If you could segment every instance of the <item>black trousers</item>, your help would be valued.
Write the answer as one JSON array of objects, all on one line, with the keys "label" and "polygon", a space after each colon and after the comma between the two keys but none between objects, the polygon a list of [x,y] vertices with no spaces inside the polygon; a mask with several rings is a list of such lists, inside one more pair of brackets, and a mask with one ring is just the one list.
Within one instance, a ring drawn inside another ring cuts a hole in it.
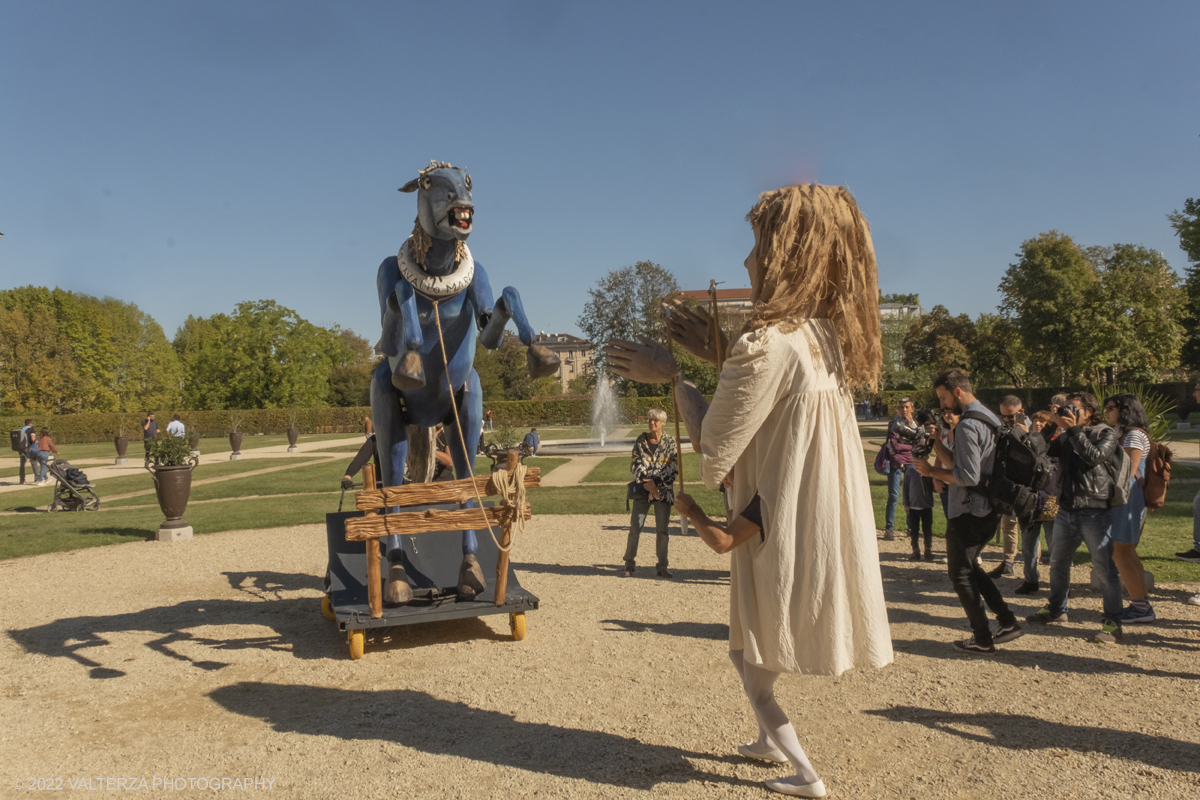
[{"label": "black trousers", "polygon": [[913,552],[917,554],[920,550],[920,539],[923,526],[925,552],[931,552],[932,546],[932,529],[933,509],[911,509],[907,513],[908,536],[909,535]]},{"label": "black trousers", "polygon": [[999,526],[999,515],[994,512],[982,518],[967,514],[949,519],[947,524],[946,541],[948,574],[966,614],[977,643],[985,647],[993,642],[985,605],[994,613],[1001,627],[1012,625],[1016,619],[992,579],[976,563],[976,559],[996,533]]}]

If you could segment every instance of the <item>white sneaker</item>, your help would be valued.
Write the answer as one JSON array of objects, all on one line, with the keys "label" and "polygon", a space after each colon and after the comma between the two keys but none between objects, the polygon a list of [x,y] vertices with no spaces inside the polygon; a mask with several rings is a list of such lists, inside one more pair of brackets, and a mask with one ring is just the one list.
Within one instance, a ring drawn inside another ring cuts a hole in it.
[{"label": "white sneaker", "polygon": [[1195,595],[1190,596],[1185,600],[1188,604],[1200,606],[1200,593]]},{"label": "white sneaker", "polygon": [[823,781],[819,779],[814,783],[803,785],[796,784],[786,779],[769,779],[764,782],[767,788],[773,791],[790,796],[809,798],[825,798],[827,794]]}]

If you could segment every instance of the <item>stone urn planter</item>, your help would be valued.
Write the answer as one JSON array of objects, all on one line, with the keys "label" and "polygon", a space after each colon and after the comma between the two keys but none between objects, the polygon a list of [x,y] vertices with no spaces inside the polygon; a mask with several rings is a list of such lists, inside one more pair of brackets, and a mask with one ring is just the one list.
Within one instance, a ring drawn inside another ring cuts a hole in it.
[{"label": "stone urn planter", "polygon": [[243,436],[242,432],[234,432],[229,434],[229,440],[232,451],[229,460],[233,461],[241,459],[240,447],[242,442]]},{"label": "stone urn planter", "polygon": [[299,433],[299,429],[296,427],[289,427],[286,432],[288,443],[289,444],[287,452],[297,452],[298,450],[297,444]]},{"label": "stone urn planter", "polygon": [[114,438],[114,443],[116,450],[116,456],[115,465],[121,465],[128,462],[126,455],[129,439],[126,435],[120,435]]},{"label": "stone urn planter", "polygon": [[144,466],[153,476],[158,503],[165,517],[156,534],[157,541],[178,541],[192,538],[193,530],[183,517],[190,494],[192,471],[198,464],[198,459],[188,455],[188,444],[180,437],[169,436],[151,441]]}]

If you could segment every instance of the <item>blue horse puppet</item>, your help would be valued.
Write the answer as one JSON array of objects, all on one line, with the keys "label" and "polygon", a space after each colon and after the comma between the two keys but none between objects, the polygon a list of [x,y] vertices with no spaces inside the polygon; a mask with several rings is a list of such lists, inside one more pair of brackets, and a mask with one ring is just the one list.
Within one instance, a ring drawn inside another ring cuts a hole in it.
[{"label": "blue horse puppet", "polygon": [[[527,346],[528,369],[534,379],[555,374],[560,359],[536,342],[515,287],[506,287],[496,302],[485,270],[472,256],[465,242],[473,229],[474,208],[469,174],[447,163],[434,161],[413,180],[401,187],[400,192],[417,192],[418,213],[412,234],[395,255],[385,259],[378,269],[377,284],[382,320],[381,350],[385,356],[374,372],[371,385],[371,408],[384,486],[400,485],[404,479],[410,432],[444,423],[445,437],[458,479],[468,477],[481,430],[482,402],[479,379],[472,366],[477,340],[490,350],[499,347],[507,321],[514,320],[521,343]],[[400,536],[385,537],[389,569],[383,600],[393,605],[408,602],[413,594],[403,567]],[[457,589],[460,599],[472,599],[487,588],[476,554],[477,542],[474,531],[464,531],[462,539],[463,556]]]}]

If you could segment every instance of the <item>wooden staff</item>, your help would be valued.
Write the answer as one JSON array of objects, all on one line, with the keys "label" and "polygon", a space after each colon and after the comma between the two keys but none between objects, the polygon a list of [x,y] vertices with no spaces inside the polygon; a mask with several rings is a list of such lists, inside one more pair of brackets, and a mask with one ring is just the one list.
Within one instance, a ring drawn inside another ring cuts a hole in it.
[{"label": "wooden staff", "polygon": [[713,331],[713,339],[715,343],[716,357],[716,361],[718,368],[718,377],[723,367],[724,351],[722,344],[722,332],[719,323],[716,282],[715,279],[710,279],[709,296],[710,296],[711,312]]},{"label": "wooden staff", "polygon": [[[382,617],[382,596],[380,562],[380,547],[378,538],[372,538],[366,541],[368,606],[370,618],[377,619]],[[375,465],[369,463],[363,467],[363,479],[364,489],[368,491],[374,491],[376,487]],[[379,512],[372,509],[364,511],[364,516],[376,516]]]},{"label": "wooden staff", "polygon": [[[504,606],[506,594],[507,574],[509,563],[509,549],[512,538],[511,531],[513,515],[505,515],[505,521],[501,523],[501,534],[497,560],[497,572],[494,596],[496,606]],[[518,464],[518,454],[516,450],[510,448],[507,452],[506,464],[505,468],[510,482]]]}]

